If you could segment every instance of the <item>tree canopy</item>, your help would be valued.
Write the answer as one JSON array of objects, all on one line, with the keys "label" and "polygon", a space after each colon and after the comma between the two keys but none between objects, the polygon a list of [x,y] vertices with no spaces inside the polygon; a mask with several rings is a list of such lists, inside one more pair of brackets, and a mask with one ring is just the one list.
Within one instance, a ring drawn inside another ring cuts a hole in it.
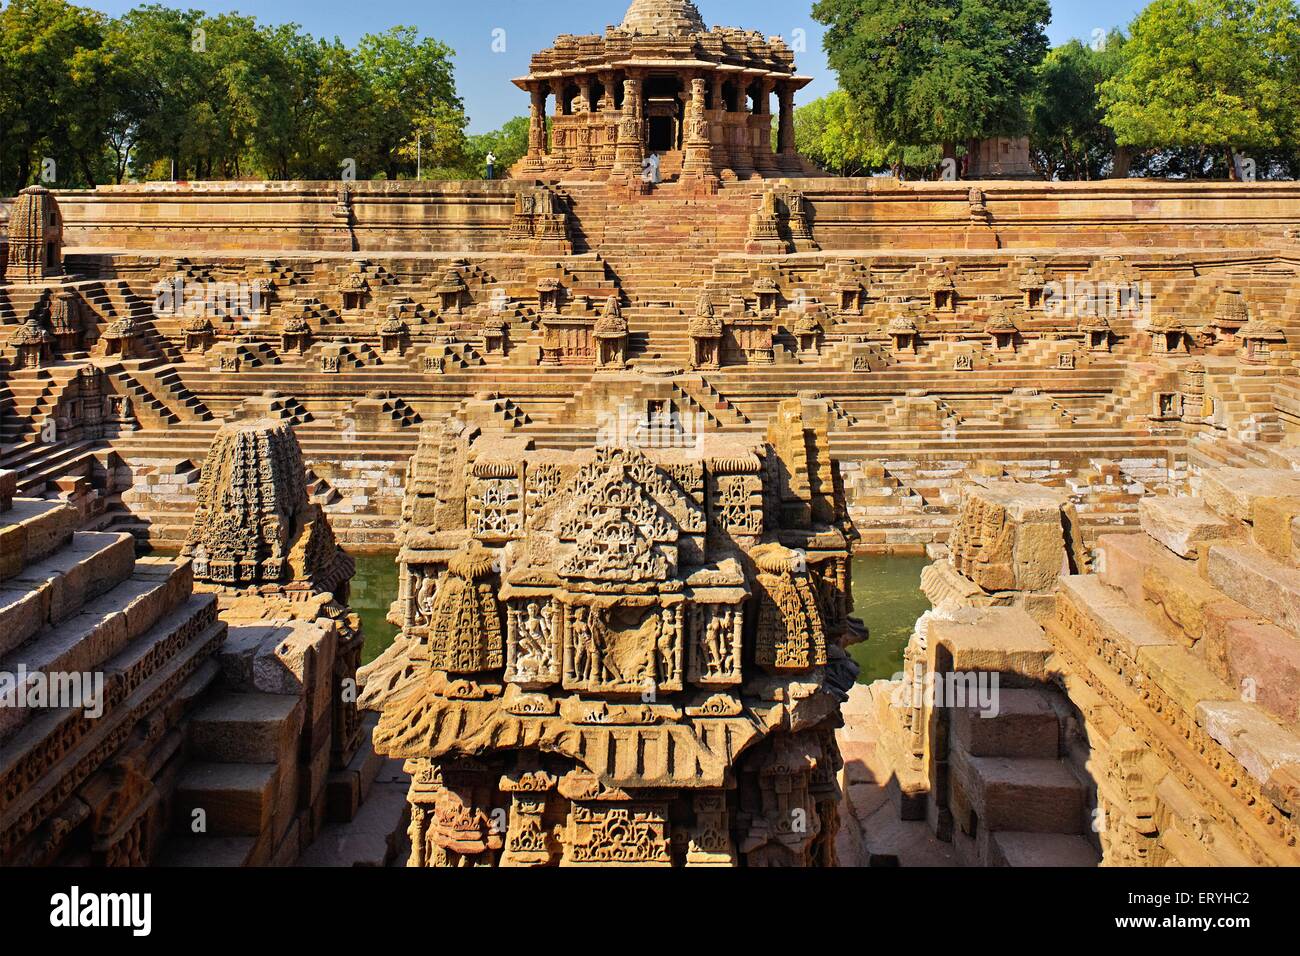
[{"label": "tree canopy", "polygon": [[[406,25],[366,35],[353,47],[307,34],[296,24],[273,26],[239,14],[213,15],[149,4],[115,18],[60,0],[12,0],[0,10],[0,192],[11,192],[41,177],[45,158],[55,160],[55,185],[76,186],[154,178],[182,178],[339,178],[348,159],[357,177],[414,177],[419,163],[427,179],[482,175],[455,80],[452,49]],[[510,142],[518,139],[518,120],[499,134],[498,162],[513,161]]]},{"label": "tree canopy", "polygon": [[798,151],[829,173],[844,176],[868,175],[887,168],[897,174],[923,175],[933,169],[941,158],[937,148],[907,147],[892,143],[878,143],[872,138],[855,102],[845,91],[837,90],[830,94],[796,109],[794,119],[796,147]]},{"label": "tree canopy", "polygon": [[851,96],[870,135],[876,142],[920,146],[1021,133],[1026,129],[1025,100],[1035,82],[1035,71],[1049,47],[1044,30],[1051,17],[1048,0],[818,0],[813,9],[814,18],[828,26],[824,41],[830,65],[838,72],[841,88]]},{"label": "tree canopy", "polygon": [[1101,106],[1119,144],[1137,147],[1198,147],[1222,150],[1276,147],[1296,136],[1297,107],[1295,85],[1300,73],[1300,21],[1294,0],[1155,0],[1135,19],[1119,72],[1100,86]]},{"label": "tree canopy", "polygon": [[1051,50],[1037,71],[1037,84],[1028,99],[1031,162],[1045,179],[1096,179],[1108,174],[1114,167],[1116,144],[1114,133],[1105,123],[1097,91],[1098,86],[1115,75],[1124,61],[1126,40],[1122,33],[1116,30],[1088,45],[1076,39]]}]

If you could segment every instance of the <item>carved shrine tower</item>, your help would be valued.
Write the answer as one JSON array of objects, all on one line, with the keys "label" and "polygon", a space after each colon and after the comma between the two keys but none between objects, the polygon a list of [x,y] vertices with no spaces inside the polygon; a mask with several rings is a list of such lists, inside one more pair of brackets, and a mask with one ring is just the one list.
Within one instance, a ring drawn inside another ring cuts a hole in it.
[{"label": "carved shrine tower", "polygon": [[411,866],[649,865],[654,866],[833,866],[841,760],[834,738],[840,707],[858,672],[844,646],[861,638],[861,626],[849,617],[851,528],[845,517],[842,482],[829,455],[829,405],[821,400],[783,402],[765,438],[702,433],[692,447],[600,445],[575,452],[538,450],[479,415],[482,427],[455,421],[426,427],[410,470],[400,562],[402,636],[367,670],[363,706],[382,711],[374,739],[377,752],[403,759],[411,776]]},{"label": "carved shrine tower", "polygon": [[[634,0],[619,27],[609,26],[603,35],[560,36],[552,47],[533,56],[529,74],[513,82],[532,96],[529,153],[511,170],[515,179],[626,180],[640,176],[643,159],[653,153],[660,157],[662,179],[747,179],[820,174],[796,153],[794,131],[794,94],[812,80],[796,74],[793,53],[780,37],[765,38],[757,32],[707,26],[691,0]],[[772,149],[772,94],[777,96],[779,115],[778,146]]]}]

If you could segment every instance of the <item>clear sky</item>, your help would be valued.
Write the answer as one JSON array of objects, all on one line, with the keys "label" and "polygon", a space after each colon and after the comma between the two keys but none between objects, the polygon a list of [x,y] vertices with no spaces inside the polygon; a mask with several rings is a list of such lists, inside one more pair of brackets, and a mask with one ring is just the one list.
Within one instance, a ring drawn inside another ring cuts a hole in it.
[{"label": "clear sky", "polygon": [[[470,118],[471,133],[492,130],[513,116],[527,113],[528,98],[508,81],[527,72],[529,57],[562,33],[583,34],[603,32],[605,25],[618,23],[631,0],[560,0],[556,3],[529,0],[323,0],[162,0],[166,5],[197,8],[210,13],[239,12],[269,23],[297,22],[315,36],[338,37],[350,44],[366,33],[382,31],[398,24],[412,25],[450,45],[456,52],[457,83]],[[822,28],[810,16],[812,0],[695,0],[707,23],[759,30],[765,35],[780,35],[792,43],[803,29],[807,50],[796,55],[800,72],[816,78],[799,96],[802,103],[831,91],[836,84],[822,50]],[[1089,39],[1096,30],[1127,25],[1145,4],[1145,0],[1052,0],[1053,19],[1048,32],[1053,45],[1075,38]],[[83,4],[116,16],[139,4],[139,0],[77,0]],[[504,38],[504,51],[493,50],[495,38]]]}]

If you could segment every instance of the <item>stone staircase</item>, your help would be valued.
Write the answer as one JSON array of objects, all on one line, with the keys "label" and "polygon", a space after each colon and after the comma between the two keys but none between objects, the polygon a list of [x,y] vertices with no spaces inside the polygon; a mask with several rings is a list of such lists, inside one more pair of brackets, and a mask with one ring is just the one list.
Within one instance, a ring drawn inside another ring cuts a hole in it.
[{"label": "stone staircase", "polygon": [[[11,798],[0,811],[0,832],[5,834],[7,862],[43,865],[78,863],[105,866],[147,864],[159,836],[168,829],[173,776],[185,761],[183,728],[199,698],[220,672],[212,657],[226,636],[226,625],[217,619],[215,596],[193,594],[190,566],[159,559],[137,560],[130,535],[75,531],[79,518],[75,509],[59,502],[12,498],[13,486],[0,487],[0,539],[0,670],[30,674],[98,674],[103,678],[102,696],[37,708],[0,708],[0,779]],[[115,788],[105,767],[130,768],[161,796],[137,816],[124,819],[132,828],[120,843],[116,832],[91,841],[83,824],[94,806]],[[0,472],[0,485],[11,480]]]},{"label": "stone staircase", "polygon": [[580,238],[581,251],[599,251],[628,301],[623,311],[630,331],[629,355],[634,363],[685,363],[689,357],[688,326],[702,290],[701,277],[710,275],[717,257],[728,252],[743,253],[749,217],[756,201],[754,188],[741,184],[724,188],[719,196],[707,202],[708,215],[699,215],[702,202],[683,193],[674,185],[659,186],[651,195],[632,199],[615,199],[604,187],[572,185],[561,187]]},{"label": "stone staircase", "polygon": [[1061,691],[1049,686],[1001,688],[995,716],[967,706],[950,709],[948,753],[949,809],[953,818],[953,841],[959,861],[972,866],[1097,866],[1101,857],[1085,835],[1088,799],[1085,786],[1064,753],[1067,730],[1063,725],[1071,706]]}]

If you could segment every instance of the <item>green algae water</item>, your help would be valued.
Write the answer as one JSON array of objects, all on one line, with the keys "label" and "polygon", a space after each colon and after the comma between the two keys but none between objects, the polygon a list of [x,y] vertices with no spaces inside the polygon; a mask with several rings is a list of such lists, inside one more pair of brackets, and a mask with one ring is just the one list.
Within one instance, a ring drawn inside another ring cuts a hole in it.
[{"label": "green algae water", "polygon": [[[855,616],[862,619],[869,629],[869,641],[852,647],[850,652],[861,667],[859,682],[865,683],[892,677],[901,670],[903,653],[916,621],[931,606],[919,589],[920,573],[930,560],[921,556],[860,555],[851,559]],[[387,621],[388,610],[398,591],[398,570],[395,554],[355,555],[356,573],[351,585],[350,607],[361,617],[365,638],[361,663],[370,663],[392,644],[399,630]],[[175,557],[175,552],[151,551],[160,556]]]},{"label": "green algae water", "polygon": [[919,589],[921,571],[931,562],[924,556],[860,555],[852,558],[852,586],[855,608],[853,614],[868,626],[869,640],[851,648],[850,653],[862,668],[858,679],[861,684],[890,678],[901,671],[904,649],[918,619],[932,605]]},{"label": "green algae water", "polygon": [[362,664],[369,664],[392,644],[399,630],[387,621],[387,613],[398,592],[398,570],[395,554],[354,556],[357,572],[351,583],[350,607],[361,618],[365,640],[362,652]]}]

